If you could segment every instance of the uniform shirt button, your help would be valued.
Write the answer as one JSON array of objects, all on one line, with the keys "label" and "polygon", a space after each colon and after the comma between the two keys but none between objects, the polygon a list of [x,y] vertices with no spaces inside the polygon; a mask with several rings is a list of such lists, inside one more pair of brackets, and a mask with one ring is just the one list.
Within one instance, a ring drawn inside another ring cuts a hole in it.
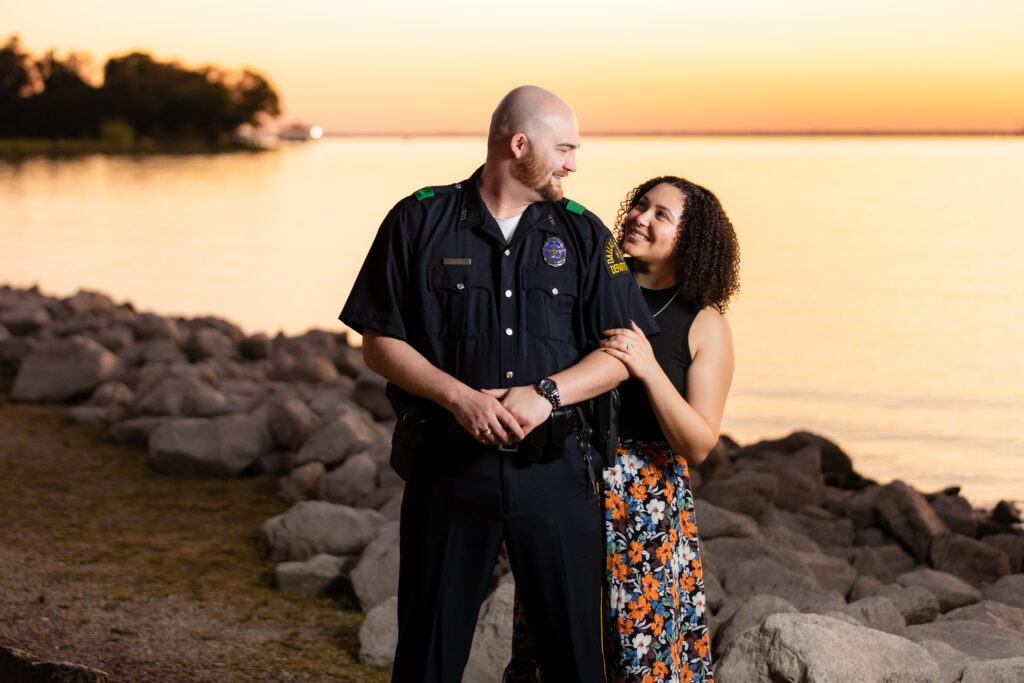
[{"label": "uniform shirt button", "polygon": [[464,283],[460,283],[462,282],[456,284],[456,289],[461,290],[462,290],[465,288]]},{"label": "uniform shirt button", "polygon": [[510,290],[505,290],[504,294],[506,297],[507,298],[511,298],[512,296],[512,291]]},{"label": "uniform shirt button", "polygon": [[507,371],[504,376],[508,379],[512,379],[514,375],[515,374],[511,371]]},{"label": "uniform shirt button", "polygon": [[505,257],[510,255],[510,250],[506,249],[504,252]]},{"label": "uniform shirt button", "polygon": [[513,330],[510,328],[506,328],[505,330],[505,334],[508,336],[510,336],[513,334]]},{"label": "uniform shirt button", "polygon": [[552,295],[556,295],[558,294],[558,290],[557,288],[553,288],[551,291]]}]

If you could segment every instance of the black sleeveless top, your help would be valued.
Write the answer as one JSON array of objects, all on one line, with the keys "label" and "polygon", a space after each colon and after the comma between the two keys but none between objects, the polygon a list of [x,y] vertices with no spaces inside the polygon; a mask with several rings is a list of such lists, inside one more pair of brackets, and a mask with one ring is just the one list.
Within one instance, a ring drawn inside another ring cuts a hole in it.
[{"label": "black sleeveless top", "polygon": [[[694,303],[677,296],[656,318],[662,332],[649,338],[656,359],[678,392],[685,398],[686,394],[686,372],[692,360],[688,343],[689,330],[699,310]],[[621,400],[620,437],[644,441],[661,441],[665,439],[643,385],[639,380],[631,377],[619,386]],[[652,314],[660,311],[678,290],[674,286],[666,289],[656,290],[641,288],[641,293]]]}]

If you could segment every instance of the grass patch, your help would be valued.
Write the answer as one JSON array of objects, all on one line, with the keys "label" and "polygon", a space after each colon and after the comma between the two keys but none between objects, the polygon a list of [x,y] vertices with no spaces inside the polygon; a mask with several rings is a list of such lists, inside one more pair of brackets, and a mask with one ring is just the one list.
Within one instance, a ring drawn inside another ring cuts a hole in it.
[{"label": "grass patch", "polygon": [[[285,680],[335,680],[370,682],[389,680],[389,671],[358,664],[358,632],[363,616],[331,599],[289,595],[272,588],[274,562],[265,557],[258,534],[262,522],[287,508],[276,496],[276,478],[268,476],[227,480],[185,480],[157,473],[146,466],[144,451],[109,442],[101,428],[71,423],[64,407],[17,404],[9,400],[10,379],[0,381],[0,519],[0,547],[15,549],[27,558],[24,569],[52,581],[53,600],[40,593],[37,600],[66,614],[69,630],[94,627],[65,592],[106,595],[96,606],[102,613],[125,614],[125,622],[104,630],[108,639],[126,643],[142,630],[130,621],[130,612],[182,601],[231,625],[223,632],[202,629],[191,637],[218,649],[213,658],[240,680],[267,680],[266,672],[277,672]],[[76,652],[83,652],[83,644],[69,637]],[[137,680],[145,679],[146,668],[139,663]],[[181,680],[206,680],[198,675]],[[6,624],[16,634],[18,624]]]}]

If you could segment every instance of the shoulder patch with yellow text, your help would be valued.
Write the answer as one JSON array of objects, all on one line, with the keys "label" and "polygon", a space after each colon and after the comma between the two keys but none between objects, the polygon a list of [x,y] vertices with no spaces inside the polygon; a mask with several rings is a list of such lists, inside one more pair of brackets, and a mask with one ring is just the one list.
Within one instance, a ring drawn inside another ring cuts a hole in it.
[{"label": "shoulder patch with yellow text", "polygon": [[628,266],[625,261],[623,255],[614,238],[610,236],[606,240],[604,248],[604,262],[609,278],[615,278],[630,273]]}]

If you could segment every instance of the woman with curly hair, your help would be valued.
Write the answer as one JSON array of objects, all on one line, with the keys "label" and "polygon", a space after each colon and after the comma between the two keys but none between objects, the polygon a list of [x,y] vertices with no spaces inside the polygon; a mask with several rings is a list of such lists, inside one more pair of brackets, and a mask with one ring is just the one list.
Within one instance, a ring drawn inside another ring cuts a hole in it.
[{"label": "woman with curly hair", "polygon": [[[738,288],[739,247],[733,227],[716,196],[706,189],[676,176],[662,176],[646,181],[628,194],[617,217],[616,236],[661,332],[648,340],[638,327],[606,330],[601,349],[625,364],[631,377],[619,387],[622,407],[617,461],[604,471],[606,523],[606,575],[610,622],[606,651],[608,680],[626,682],[713,682],[702,573],[687,466],[700,464],[717,442],[734,363],[731,330],[722,312]],[[517,604],[513,656],[506,673],[505,681],[539,681],[521,606]]]}]

